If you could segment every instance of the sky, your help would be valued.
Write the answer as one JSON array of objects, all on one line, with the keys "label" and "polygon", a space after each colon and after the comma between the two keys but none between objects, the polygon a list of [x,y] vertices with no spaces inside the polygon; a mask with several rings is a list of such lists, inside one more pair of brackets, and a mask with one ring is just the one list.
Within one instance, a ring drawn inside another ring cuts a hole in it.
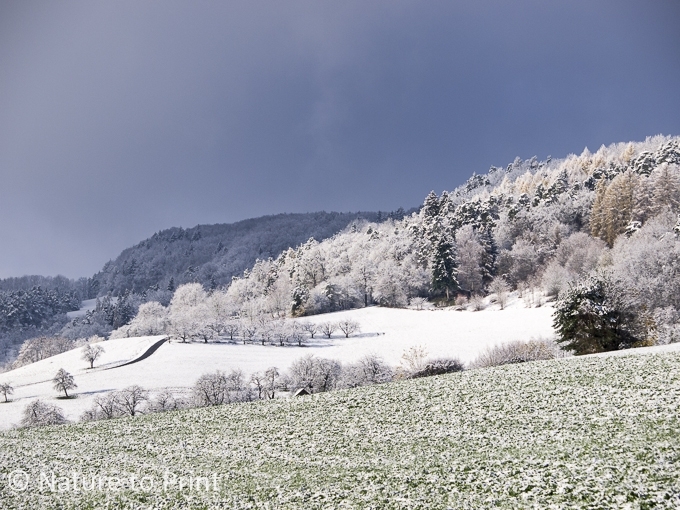
[{"label": "sky", "polygon": [[557,158],[617,142],[639,140],[657,134],[680,135],[680,0],[451,1],[257,1],[61,1],[8,0],[0,3],[0,278],[28,274],[91,276],[122,250],[167,227],[227,222],[282,212],[389,210],[418,206],[429,191],[453,190],[473,173],[534,156]]}]

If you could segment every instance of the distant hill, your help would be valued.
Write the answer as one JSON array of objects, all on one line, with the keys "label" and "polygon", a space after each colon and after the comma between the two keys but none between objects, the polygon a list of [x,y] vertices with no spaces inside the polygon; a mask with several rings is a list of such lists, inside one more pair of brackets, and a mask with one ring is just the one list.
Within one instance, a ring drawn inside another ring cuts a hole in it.
[{"label": "distant hill", "polygon": [[297,246],[312,237],[319,241],[331,237],[354,221],[365,220],[377,223],[389,217],[400,219],[407,213],[401,209],[393,213],[371,212],[342,213],[332,212],[322,212],[299,214],[281,214],[249,219],[230,224],[199,225],[190,229],[172,228],[158,232],[151,237],[124,251],[114,260],[108,262],[90,281],[90,297],[101,296],[110,292],[115,296],[127,291],[141,293],[151,289],[162,289],[188,282],[200,282],[209,289],[229,283],[233,277],[252,267],[257,259],[275,258],[286,249]]}]

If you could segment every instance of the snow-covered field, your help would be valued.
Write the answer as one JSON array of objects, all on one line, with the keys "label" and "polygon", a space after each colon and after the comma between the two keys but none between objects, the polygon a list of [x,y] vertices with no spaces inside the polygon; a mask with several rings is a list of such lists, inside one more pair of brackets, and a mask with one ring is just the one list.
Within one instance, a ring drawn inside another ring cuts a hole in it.
[{"label": "snow-covered field", "polygon": [[[96,299],[89,299],[91,300],[86,300],[82,302],[79,310],[68,312],[66,314],[69,319],[72,319],[85,316],[87,312],[95,310],[96,306]],[[114,300],[118,298],[113,298]]]},{"label": "snow-covered field", "polygon": [[665,353],[654,355],[583,357],[511,365],[319,394],[302,398],[254,402],[55,427],[0,432],[0,508],[25,509],[110,508],[148,509],[211,508],[294,509],[361,508],[402,509],[485,508],[680,509],[680,414],[680,353]]},{"label": "snow-covered field", "polygon": [[[488,346],[511,340],[552,335],[552,307],[526,308],[522,300],[514,299],[504,311],[493,305],[484,311],[424,310],[393,309],[374,307],[315,316],[306,319],[314,322],[335,321],[350,317],[361,324],[361,332],[348,338],[337,331],[331,339],[320,338],[319,334],[304,347],[249,344],[223,342],[205,344],[201,342],[188,343],[170,342],[164,344],[150,357],[136,364],[108,370],[103,369],[136,358],[159,338],[153,337],[110,340],[101,344],[107,352],[95,364],[95,370],[87,369],[88,363],[80,359],[82,350],[78,349],[0,375],[0,383],[9,382],[16,388],[10,404],[0,404],[0,429],[5,429],[20,422],[22,410],[29,401],[39,398],[53,402],[63,408],[68,419],[77,420],[84,411],[90,408],[97,395],[136,384],[155,392],[167,387],[179,392],[187,391],[202,374],[219,370],[228,371],[239,367],[246,375],[275,366],[284,371],[296,360],[308,354],[337,359],[343,362],[353,362],[368,353],[377,353],[392,365],[398,365],[404,351],[415,345],[424,345],[430,357],[449,356],[469,362]],[[77,398],[66,400],[58,399],[50,381],[59,368],[64,368],[75,376]]]}]

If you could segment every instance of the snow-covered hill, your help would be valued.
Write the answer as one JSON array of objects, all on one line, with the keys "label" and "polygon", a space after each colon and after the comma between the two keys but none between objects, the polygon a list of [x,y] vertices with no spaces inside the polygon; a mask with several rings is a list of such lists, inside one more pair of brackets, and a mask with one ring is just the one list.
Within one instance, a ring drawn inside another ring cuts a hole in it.
[{"label": "snow-covered hill", "polygon": [[[51,401],[63,408],[68,419],[77,420],[84,410],[91,408],[95,396],[136,384],[154,392],[168,387],[180,393],[186,392],[202,374],[219,370],[228,371],[239,367],[246,375],[275,366],[285,371],[294,361],[308,354],[352,363],[367,353],[378,353],[388,364],[397,365],[404,351],[413,346],[425,346],[430,357],[457,357],[468,363],[488,346],[505,341],[552,335],[552,307],[526,308],[522,300],[514,298],[505,310],[499,310],[495,304],[482,311],[422,310],[397,309],[374,307],[315,316],[308,319],[315,322],[334,321],[349,318],[360,322],[361,332],[347,338],[336,332],[331,339],[319,338],[308,340],[304,347],[290,346],[282,347],[223,342],[201,343],[166,342],[148,358],[135,364],[119,366],[140,356],[162,337],[147,337],[110,340],[102,343],[106,353],[96,362],[94,370],[88,369],[88,362],[81,360],[81,349],[76,349],[0,375],[0,383],[10,382],[15,388],[12,403],[0,404],[0,428],[8,428],[20,422],[22,409],[35,397]],[[50,381],[60,367],[73,374],[78,385],[75,399],[59,399]]]}]

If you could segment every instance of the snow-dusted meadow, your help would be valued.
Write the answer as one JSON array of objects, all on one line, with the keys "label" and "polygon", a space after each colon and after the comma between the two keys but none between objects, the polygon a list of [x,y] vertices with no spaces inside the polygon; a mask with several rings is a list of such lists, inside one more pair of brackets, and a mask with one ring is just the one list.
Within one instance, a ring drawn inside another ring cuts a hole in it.
[{"label": "snow-dusted meadow", "polygon": [[680,353],[645,354],[632,350],[624,356],[590,356],[512,365],[314,395],[310,397],[253,402],[56,427],[0,432],[0,501],[8,508],[158,508],[287,508],[291,509],[358,508],[430,509],[435,508],[648,508],[677,509],[680,505],[680,414]]},{"label": "snow-dusted meadow", "polygon": [[[175,341],[165,343],[152,355],[141,362],[118,368],[110,368],[137,358],[160,337],[131,338],[112,340],[101,343],[106,352],[95,364],[95,370],[89,370],[89,364],[81,359],[81,349],[76,349],[0,375],[0,383],[10,382],[16,389],[10,404],[0,404],[0,429],[6,429],[20,422],[22,410],[29,401],[38,398],[54,403],[63,408],[68,420],[77,421],[83,412],[91,407],[95,396],[135,384],[153,392],[169,388],[176,393],[185,393],[202,374],[219,370],[228,371],[239,368],[247,375],[275,366],[284,371],[297,359],[307,354],[336,359],[342,362],[353,362],[369,353],[377,353],[389,364],[396,366],[405,350],[417,345],[424,346],[430,357],[457,357],[468,363],[488,346],[507,341],[552,336],[552,307],[526,308],[523,300],[513,298],[504,311],[493,305],[481,311],[391,309],[374,307],[309,317],[304,320],[319,322],[350,318],[360,323],[362,331],[347,338],[338,330],[329,340],[318,334],[303,347],[232,343],[226,341],[206,343],[201,342],[183,343]],[[50,381],[60,367],[74,375],[77,386],[74,399],[59,399]]]}]

